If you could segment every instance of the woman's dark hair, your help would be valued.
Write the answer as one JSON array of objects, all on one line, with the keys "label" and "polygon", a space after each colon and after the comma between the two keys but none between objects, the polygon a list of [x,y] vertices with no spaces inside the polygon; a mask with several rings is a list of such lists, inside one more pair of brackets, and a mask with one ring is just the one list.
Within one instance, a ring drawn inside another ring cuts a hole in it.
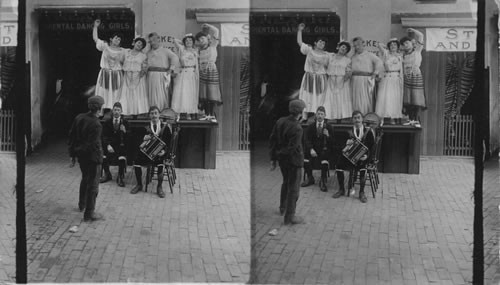
[{"label": "woman's dark hair", "polygon": [[346,55],[351,49],[351,47],[350,43],[349,43],[345,41],[342,41],[337,44],[336,52],[337,54],[341,46],[345,46],[346,48]]},{"label": "woman's dark hair", "polygon": [[134,39],[133,44],[134,44],[139,41],[142,43],[142,47],[141,50],[145,48],[147,43],[146,44],[146,40],[143,38],[139,37],[139,38]]},{"label": "woman's dark hair", "polygon": [[109,39],[111,39],[115,37],[117,37],[121,39],[123,39],[123,35],[121,33],[117,32],[112,32],[114,33],[110,33]]},{"label": "woman's dark hair", "polygon": [[412,39],[411,38],[404,36],[406,37],[401,38],[399,42],[401,45],[404,45],[405,42],[410,41],[411,43]]},{"label": "woman's dark hair", "polygon": [[317,37],[314,42],[315,45],[318,41],[322,41],[325,42],[325,46],[328,41],[327,38],[323,37]]},{"label": "woman's dark hair", "polygon": [[208,33],[207,35],[206,33],[201,31],[202,32],[198,32],[195,36],[195,40],[198,40],[202,37],[208,37]]},{"label": "woman's dark hair", "polygon": [[192,35],[188,35],[190,36],[185,36],[182,40],[183,45],[186,46],[186,41],[187,39],[191,39],[194,45],[195,39]]},{"label": "woman's dark hair", "polygon": [[399,49],[401,44],[400,43],[397,39],[393,39],[395,40],[390,40],[387,44],[387,49],[390,50],[390,46],[392,43],[396,43],[398,49]]},{"label": "woman's dark hair", "polygon": [[158,110],[159,113],[161,113],[161,112],[158,106],[150,106],[148,113],[149,114],[154,110]]}]

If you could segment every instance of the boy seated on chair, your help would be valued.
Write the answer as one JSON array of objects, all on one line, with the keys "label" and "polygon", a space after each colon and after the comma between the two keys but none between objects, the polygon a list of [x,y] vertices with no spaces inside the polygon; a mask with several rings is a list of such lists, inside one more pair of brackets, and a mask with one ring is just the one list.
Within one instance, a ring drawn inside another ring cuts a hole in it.
[{"label": "boy seated on chair", "polygon": [[322,106],[318,106],[316,113],[316,117],[315,121],[309,124],[304,133],[304,170],[307,177],[305,181],[301,185],[302,188],[314,184],[313,169],[313,164],[315,161],[319,161],[321,165],[321,177],[319,183],[320,190],[327,193],[327,174],[329,170],[329,160],[330,162],[333,143],[333,127],[329,125],[325,117],[325,108]]},{"label": "boy seated on chair", "polygon": [[111,163],[118,163],[119,170],[118,171],[117,184],[121,187],[126,186],[123,180],[126,167],[126,155],[127,133],[129,129],[128,121],[123,118],[122,114],[122,107],[121,103],[117,102],[113,104],[112,116],[103,123],[102,141],[104,154],[102,167],[105,174],[99,179],[101,184],[113,179],[109,167]]},{"label": "boy seated on chair", "polygon": [[[356,177],[356,175],[359,171],[360,184],[359,198],[362,203],[366,203],[367,199],[364,191],[366,176],[366,171],[360,171],[360,170],[365,168],[372,148],[375,141],[374,133],[370,128],[363,125],[363,114],[359,111],[354,111],[352,114],[353,128],[347,132],[349,137],[347,141],[346,145],[350,145],[354,143],[354,139],[362,142],[368,149],[368,153],[364,154],[356,164],[354,165],[346,158],[342,155],[337,164],[337,169],[349,170],[350,174],[350,177]],[[333,198],[338,198],[341,196],[345,195],[344,180],[344,175],[343,171],[336,171],[339,184],[339,189],[333,196]],[[353,187],[354,179],[348,182],[349,186]]]},{"label": "boy seated on chair", "polygon": [[151,165],[158,168],[157,173],[158,184],[157,187],[157,193],[160,198],[164,198],[165,194],[162,188],[164,166],[163,162],[167,154],[167,149],[171,139],[172,134],[170,128],[167,123],[160,121],[160,109],[156,106],[151,106],[148,113],[150,118],[150,122],[145,128],[146,133],[143,138],[142,144],[146,143],[155,136],[161,139],[166,145],[153,160],[148,157],[138,149],[134,161],[134,168],[137,184],[131,191],[130,194],[135,194],[142,190],[142,166],[146,166]]}]

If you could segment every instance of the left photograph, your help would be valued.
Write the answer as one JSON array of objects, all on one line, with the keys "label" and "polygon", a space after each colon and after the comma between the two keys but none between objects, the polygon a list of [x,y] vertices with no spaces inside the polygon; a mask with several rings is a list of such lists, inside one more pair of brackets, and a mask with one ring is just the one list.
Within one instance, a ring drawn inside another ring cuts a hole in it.
[{"label": "left photograph", "polygon": [[[16,239],[16,196],[15,185],[19,167],[25,167],[25,205],[27,282],[93,283],[98,282],[215,282],[246,283],[250,277],[250,230],[249,51],[249,0],[199,0],[187,1],[115,0],[96,1],[42,0],[26,1],[0,0],[1,84],[0,111],[0,217],[0,282],[16,282],[16,263],[16,243],[23,242]],[[20,50],[25,53],[24,73],[25,93],[15,88],[20,73],[16,63]],[[19,160],[19,130],[24,138],[26,164]],[[18,31],[25,33],[25,43],[18,44]],[[25,21],[20,21],[19,12],[26,10]],[[24,120],[23,126],[15,123],[21,116]]]}]

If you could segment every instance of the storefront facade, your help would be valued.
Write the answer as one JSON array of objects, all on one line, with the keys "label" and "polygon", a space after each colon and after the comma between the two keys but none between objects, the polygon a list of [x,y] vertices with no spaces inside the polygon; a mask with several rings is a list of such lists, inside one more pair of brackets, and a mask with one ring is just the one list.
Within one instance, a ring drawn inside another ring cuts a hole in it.
[{"label": "storefront facade", "polygon": [[[324,0],[301,1],[297,0],[277,1],[253,0],[251,16],[264,13],[269,17],[282,17],[288,13],[295,14],[308,25],[315,25],[319,14],[329,13],[339,18],[340,22],[338,29],[340,39],[349,40],[357,36],[364,37],[368,51],[376,52],[377,41],[385,43],[391,38],[401,38],[407,34],[407,29],[411,27],[420,30],[426,38],[434,36],[432,40],[435,47],[427,46],[422,54],[423,58],[421,69],[424,75],[425,91],[427,102],[427,110],[420,115],[422,129],[421,138],[421,155],[471,155],[473,127],[470,115],[472,103],[466,100],[465,90],[469,87],[467,73],[475,51],[476,19],[477,2],[465,0],[445,1],[401,0],[383,0],[373,1],[351,0]],[[489,6],[487,10],[486,65],[489,69],[490,119],[490,151],[495,152],[499,146],[499,125],[498,50],[498,9],[492,1],[487,1]],[[446,85],[447,67],[455,67],[459,74],[456,80],[458,88],[454,97],[450,93],[450,84]],[[292,42],[287,48],[296,50],[299,63],[297,65],[303,64],[305,57],[301,56],[296,43]],[[257,80],[253,83],[256,90],[262,73],[257,67],[251,72]],[[450,140],[457,140],[458,135],[463,144],[459,146],[450,146]],[[339,39],[332,35],[328,39],[336,44]],[[455,114],[462,119],[451,120],[449,114]],[[450,149],[466,149],[470,152],[450,151]],[[292,79],[290,84],[300,85],[300,78],[297,83]],[[457,120],[461,120],[458,127]],[[454,64],[448,62],[453,60]]]},{"label": "storefront facade", "polygon": [[[30,67],[31,101],[31,143],[33,147],[39,144],[49,132],[63,132],[74,113],[80,111],[85,103],[78,94],[83,94],[89,90],[97,78],[100,54],[95,48],[91,36],[93,20],[98,17],[104,20],[103,35],[112,31],[120,32],[123,36],[122,47],[128,48],[133,38],[140,36],[145,37],[151,32],[157,32],[160,36],[163,45],[174,50],[173,38],[181,38],[187,33],[195,34],[201,30],[201,24],[210,23],[220,29],[222,24],[248,23],[249,2],[245,0],[232,1],[172,0],[168,1],[134,0],[129,1],[117,0],[102,1],[88,0],[71,3],[63,0],[40,0],[27,2],[27,44],[26,49]],[[217,150],[233,150],[239,148],[240,88],[240,67],[242,60],[248,53],[248,45],[235,44],[231,46],[220,46],[217,63],[220,74],[223,105],[218,108],[218,129]],[[70,115],[54,114],[55,109],[71,109]],[[71,103],[63,98],[65,91],[74,95],[65,95],[76,97]]]}]

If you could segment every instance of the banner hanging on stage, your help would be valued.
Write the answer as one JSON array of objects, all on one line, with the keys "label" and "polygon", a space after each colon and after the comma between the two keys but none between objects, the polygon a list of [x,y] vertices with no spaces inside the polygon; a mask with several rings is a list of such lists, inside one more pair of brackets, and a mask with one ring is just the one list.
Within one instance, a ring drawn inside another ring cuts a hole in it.
[{"label": "banner hanging on stage", "polygon": [[449,52],[472,52],[476,51],[476,35],[477,33],[476,28],[426,28],[426,51]]},{"label": "banner hanging on stage", "polygon": [[12,23],[0,23],[0,46],[17,46],[17,36],[18,24],[14,22],[10,22]]},{"label": "banner hanging on stage", "polygon": [[249,47],[249,34],[250,28],[248,23],[222,23],[221,26],[221,46],[240,47]]}]

